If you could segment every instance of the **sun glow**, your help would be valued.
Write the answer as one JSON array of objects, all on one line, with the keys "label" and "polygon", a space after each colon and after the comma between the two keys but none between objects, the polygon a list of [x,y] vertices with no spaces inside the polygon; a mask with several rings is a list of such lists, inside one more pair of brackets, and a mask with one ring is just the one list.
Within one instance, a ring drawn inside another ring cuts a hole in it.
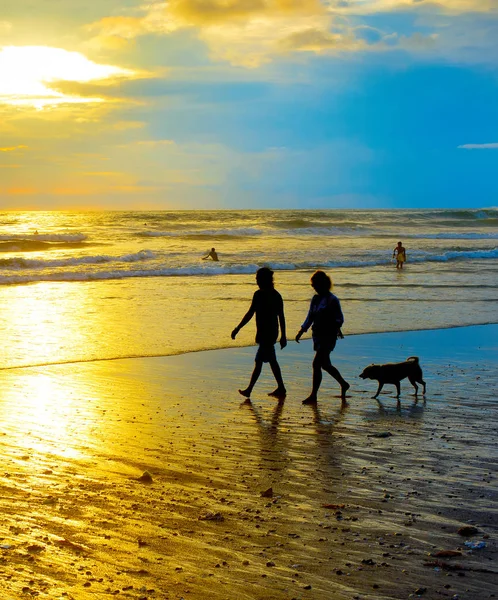
[{"label": "sun glow", "polygon": [[18,106],[26,105],[40,109],[47,106],[72,103],[89,103],[102,102],[103,99],[96,97],[87,97],[66,94],[56,89],[56,82],[72,82],[83,83],[120,77],[130,77],[133,73],[129,70],[109,65],[97,64],[87,58],[82,54],[77,52],[70,52],[63,49],[43,46],[28,46],[22,47],[11,46],[0,49],[0,103]]}]

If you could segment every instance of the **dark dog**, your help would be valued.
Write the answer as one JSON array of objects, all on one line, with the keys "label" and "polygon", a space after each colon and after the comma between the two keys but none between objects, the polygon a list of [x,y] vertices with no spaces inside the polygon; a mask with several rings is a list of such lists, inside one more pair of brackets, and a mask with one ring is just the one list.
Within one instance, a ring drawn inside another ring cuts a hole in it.
[{"label": "dark dog", "polygon": [[420,366],[418,357],[409,357],[406,361],[398,363],[391,363],[380,365],[373,364],[365,368],[359,378],[377,380],[378,382],[378,388],[376,393],[372,398],[377,398],[383,387],[383,385],[387,383],[396,385],[398,399],[400,395],[400,381],[407,377],[415,389],[415,395],[418,395],[418,389],[417,382],[423,385],[423,394],[425,394],[426,388],[426,384],[423,380],[423,374]]}]

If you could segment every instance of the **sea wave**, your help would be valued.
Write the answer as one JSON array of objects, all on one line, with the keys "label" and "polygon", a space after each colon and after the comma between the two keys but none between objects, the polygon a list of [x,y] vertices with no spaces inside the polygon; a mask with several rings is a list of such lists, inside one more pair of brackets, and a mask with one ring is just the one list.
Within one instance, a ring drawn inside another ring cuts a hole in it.
[{"label": "sea wave", "polygon": [[413,256],[410,256],[410,262],[439,262],[456,261],[482,259],[494,259],[498,258],[498,247],[487,250],[458,250],[448,251],[438,255],[429,255],[425,253],[421,255],[414,254]]},{"label": "sea wave", "polygon": [[76,235],[33,236],[27,237],[11,235],[0,235],[0,253],[5,252],[37,252],[69,248],[80,247],[84,244],[87,237],[82,234]]},{"label": "sea wave", "polygon": [[0,268],[7,269],[39,269],[59,267],[68,267],[82,265],[100,264],[116,262],[124,262],[129,263],[154,259],[156,256],[151,250],[143,250],[137,253],[119,256],[101,255],[62,259],[58,260],[45,260],[27,259],[20,257],[5,259],[0,259]]},{"label": "sea wave", "polygon": [[[139,233],[137,237],[154,238],[178,238],[188,240],[196,239],[201,240],[212,240],[213,245],[218,240],[231,239],[261,236],[280,238],[319,237],[352,237],[357,238],[361,236],[379,238],[393,238],[392,228],[387,224],[379,225],[376,229],[360,225],[355,227],[339,225],[335,226],[329,225],[295,228],[272,228],[268,227],[260,228],[227,228],[212,230],[166,230],[144,231]],[[446,231],[422,233],[412,233],[406,230],[410,223],[406,223],[402,238],[410,239],[498,239],[498,232],[469,231],[465,232],[457,231]]]},{"label": "sea wave", "polygon": [[150,231],[141,231],[138,235],[142,237],[159,237],[188,238],[193,239],[197,238],[201,239],[205,238],[232,237],[259,236],[263,233],[263,229],[253,228],[240,228],[236,229],[206,230],[192,230],[174,231],[168,230],[162,231],[158,230]]},{"label": "sea wave", "polygon": [[80,242],[86,240],[87,238],[86,234],[78,233],[71,234],[65,233],[67,234],[8,234],[0,235],[0,241],[8,241],[12,242],[19,241],[30,241],[53,242]]},{"label": "sea wave", "polygon": [[[345,227],[325,225],[319,227],[311,227],[283,229],[273,228],[268,227],[264,228],[229,228],[213,230],[187,230],[143,231],[138,234],[139,237],[146,237],[153,238],[160,237],[171,238],[194,239],[205,240],[212,239],[214,244],[216,239],[227,239],[263,236],[263,235],[282,238],[286,237],[307,236],[313,237],[336,236],[353,236],[368,235],[369,231],[361,227]],[[390,233],[388,237],[393,237]]]},{"label": "sea wave", "polygon": [[201,266],[175,267],[159,269],[125,270],[85,272],[79,271],[31,274],[27,275],[0,275],[0,285],[10,285],[43,282],[49,281],[54,282],[92,281],[118,279],[149,277],[178,276],[201,276],[199,275],[212,276],[230,274],[248,274],[256,272],[260,265],[249,264],[247,265],[234,265],[230,267],[206,266]]},{"label": "sea wave", "polygon": [[[191,276],[213,276],[255,273],[261,266],[267,266],[275,271],[312,270],[319,268],[329,269],[366,268],[387,266],[392,264],[391,258],[381,257],[327,260],[283,261],[262,261],[257,264],[237,262],[229,263],[207,263],[164,266],[156,266],[161,257],[149,250],[143,250],[137,253],[119,256],[110,256],[102,255],[47,261],[18,258],[0,260],[0,285],[18,284],[42,281],[88,281],[148,277]],[[450,251],[439,254],[432,254],[424,252],[414,252],[409,255],[409,264],[460,261],[486,260],[498,258],[498,247],[490,250]],[[78,270],[80,266],[108,264],[118,267],[110,269]],[[155,262],[144,269],[126,268],[123,263],[131,263],[142,262],[145,266],[149,260]],[[14,273],[17,271],[39,271],[27,273]],[[118,263],[124,265],[120,269]],[[56,272],[49,269],[58,269]]]},{"label": "sea wave", "polygon": [[442,232],[438,233],[431,233],[409,234],[403,234],[403,237],[409,239],[447,239],[498,239],[498,233],[459,232]]}]

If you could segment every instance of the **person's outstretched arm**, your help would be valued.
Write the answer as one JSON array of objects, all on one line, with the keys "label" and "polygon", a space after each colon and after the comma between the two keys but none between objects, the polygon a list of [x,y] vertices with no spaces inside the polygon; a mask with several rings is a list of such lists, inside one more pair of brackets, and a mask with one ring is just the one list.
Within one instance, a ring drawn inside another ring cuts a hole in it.
[{"label": "person's outstretched arm", "polygon": [[231,334],[231,339],[235,339],[237,335],[241,328],[245,326],[251,319],[255,313],[254,301],[254,297],[253,296],[253,300],[249,309],[242,319],[238,326],[234,328]]},{"label": "person's outstretched arm", "polygon": [[314,315],[312,311],[313,305],[313,299],[312,299],[308,313],[305,321],[302,325],[298,333],[295,338],[295,341],[298,343],[304,333],[308,331],[309,328],[312,324],[314,319]]}]

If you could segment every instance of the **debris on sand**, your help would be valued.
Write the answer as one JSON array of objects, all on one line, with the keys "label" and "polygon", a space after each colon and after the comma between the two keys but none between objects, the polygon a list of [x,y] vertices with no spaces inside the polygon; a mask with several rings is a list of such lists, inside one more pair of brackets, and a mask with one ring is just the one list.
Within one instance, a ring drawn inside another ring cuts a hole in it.
[{"label": "debris on sand", "polygon": [[149,484],[153,483],[153,479],[151,473],[147,470],[143,472],[143,474],[136,480],[142,483]]},{"label": "debris on sand", "polygon": [[472,550],[485,548],[486,546],[486,542],[482,541],[478,541],[474,542],[470,541],[463,542],[466,547]]},{"label": "debris on sand", "polygon": [[79,544],[63,538],[63,539],[56,540],[55,539],[54,544],[61,547],[64,547],[79,551],[85,552],[89,552],[90,548],[81,544]]},{"label": "debris on sand", "polygon": [[455,557],[460,557],[464,554],[461,551],[457,550],[442,550],[432,554],[432,556],[437,557],[448,557],[446,558]]},{"label": "debris on sand", "polygon": [[213,521],[221,522],[225,521],[223,515],[219,512],[208,512],[203,514],[198,517],[198,520],[202,520]]}]

